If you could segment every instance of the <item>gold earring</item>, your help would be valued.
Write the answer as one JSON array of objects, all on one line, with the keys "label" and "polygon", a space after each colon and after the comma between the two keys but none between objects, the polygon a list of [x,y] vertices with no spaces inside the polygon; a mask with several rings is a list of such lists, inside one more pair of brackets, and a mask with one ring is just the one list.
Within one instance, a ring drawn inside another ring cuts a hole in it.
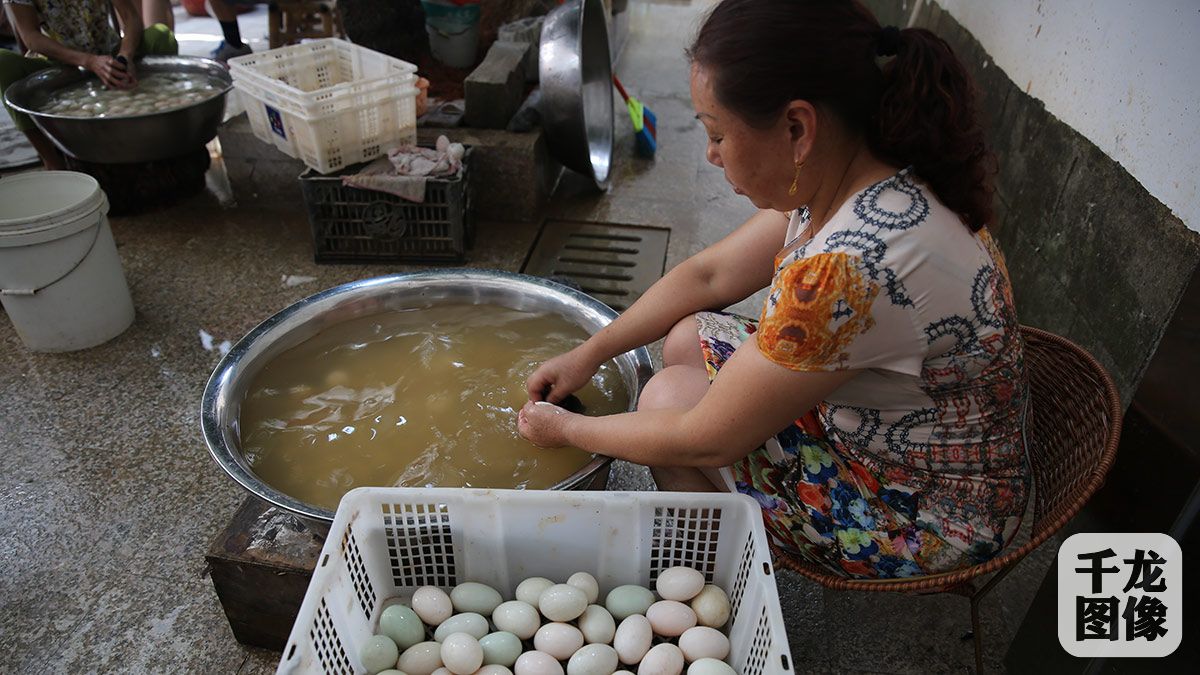
[{"label": "gold earring", "polygon": [[788,196],[794,196],[798,189],[798,180],[800,171],[804,163],[799,161],[795,162],[795,172],[793,181],[788,191]]}]

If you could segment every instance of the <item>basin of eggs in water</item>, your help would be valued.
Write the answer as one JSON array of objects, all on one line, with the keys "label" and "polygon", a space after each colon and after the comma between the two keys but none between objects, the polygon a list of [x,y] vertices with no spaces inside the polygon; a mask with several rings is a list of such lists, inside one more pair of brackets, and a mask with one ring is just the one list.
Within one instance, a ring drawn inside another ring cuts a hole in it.
[{"label": "basin of eggs in water", "polygon": [[92,117],[107,118],[144,115],[182,108],[218,95],[221,90],[210,78],[202,74],[184,73],[150,73],[140,78],[135,88],[127,90],[107,88],[97,80],[90,80],[55,91],[41,108],[41,112],[72,117]]},{"label": "basin of eggs in water", "polygon": [[[516,413],[528,399],[526,380],[541,363],[584,342],[589,332],[558,315],[515,310],[495,305],[447,304],[432,307],[383,313],[339,322],[270,360],[250,382],[240,415],[241,447],[254,472],[271,486],[301,501],[334,510],[347,490],[362,486],[425,486],[547,489],[590,463],[592,455],[575,448],[540,449],[517,433]],[[610,361],[576,394],[587,415],[604,415],[626,411],[629,397],[616,363]]]},{"label": "basin of eggs in water", "polygon": [[390,604],[381,614],[376,634],[360,648],[359,656],[368,673],[382,675],[633,675],[682,675],[713,675],[737,675],[725,661],[730,652],[730,640],[722,631],[732,612],[727,594],[719,586],[707,585],[701,572],[682,566],[663,570],[656,581],[657,596],[648,588],[631,584],[615,587],[599,605],[599,585],[591,573],[578,572],[559,585],[543,576],[526,579],[515,588],[515,600],[505,601],[499,592],[486,585],[469,581],[453,588],[449,594],[436,587],[422,587],[413,594],[410,604]]}]

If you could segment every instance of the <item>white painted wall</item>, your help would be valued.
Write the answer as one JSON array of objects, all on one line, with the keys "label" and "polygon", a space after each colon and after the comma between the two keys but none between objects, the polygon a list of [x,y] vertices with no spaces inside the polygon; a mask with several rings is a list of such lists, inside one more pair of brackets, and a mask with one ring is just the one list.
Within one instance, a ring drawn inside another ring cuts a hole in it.
[{"label": "white painted wall", "polygon": [[1043,101],[1049,111],[1088,138],[1125,168],[1194,231],[1200,232],[1200,194],[1196,191],[1200,175],[1200,0],[935,0],[975,36],[1010,78],[1029,94]]}]

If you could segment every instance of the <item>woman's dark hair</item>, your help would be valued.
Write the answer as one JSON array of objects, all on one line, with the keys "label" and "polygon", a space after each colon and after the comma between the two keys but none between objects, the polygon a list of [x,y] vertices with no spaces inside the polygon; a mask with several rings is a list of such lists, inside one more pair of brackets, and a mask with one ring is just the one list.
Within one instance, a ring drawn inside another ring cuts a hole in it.
[{"label": "woman's dark hair", "polygon": [[[853,130],[862,133],[877,156],[901,166],[910,166],[973,232],[990,223],[992,216],[992,179],[996,165],[978,118],[974,83],[944,40],[925,29],[883,29],[875,17],[856,0],[723,0],[711,11],[688,52],[689,59],[710,73],[718,101],[754,127],[769,127],[790,101],[803,100],[826,106]],[[881,68],[877,55],[895,53]]]}]

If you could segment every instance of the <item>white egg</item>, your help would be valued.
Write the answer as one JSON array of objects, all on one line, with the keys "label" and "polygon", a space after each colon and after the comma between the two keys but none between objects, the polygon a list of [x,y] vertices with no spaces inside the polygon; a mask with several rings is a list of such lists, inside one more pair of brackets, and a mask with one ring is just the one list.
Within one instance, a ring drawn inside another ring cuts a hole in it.
[{"label": "white egg", "polygon": [[727,594],[720,588],[714,585],[706,585],[702,591],[691,601],[690,606],[696,614],[698,625],[714,628],[722,628],[729,619],[731,612],[731,605]]},{"label": "white egg", "polygon": [[613,647],[603,644],[587,644],[570,657],[567,667],[567,675],[612,675],[618,667],[618,657]]},{"label": "white egg", "polygon": [[471,675],[482,666],[483,652],[477,638],[467,633],[455,633],[448,636],[442,643],[440,655],[445,667],[455,675]]},{"label": "white egg", "polygon": [[517,587],[515,591],[515,595],[516,599],[534,606],[538,606],[539,598],[544,591],[554,585],[554,582],[543,577],[532,577],[522,581]]},{"label": "white egg", "polygon": [[713,628],[701,626],[696,626],[687,630],[680,636],[678,644],[687,661],[692,662],[705,658],[724,659],[730,653],[730,640],[721,632]]},{"label": "white egg", "polygon": [[411,607],[424,623],[434,626],[438,626],[453,615],[453,607],[450,598],[445,592],[438,588],[430,586],[417,588],[411,600]]},{"label": "white egg", "polygon": [[493,665],[485,665],[475,672],[473,675],[513,675],[512,671],[508,668],[502,665],[491,664]]},{"label": "white egg", "polygon": [[687,675],[737,675],[736,671],[725,662],[709,658],[703,658],[692,663],[687,670]]},{"label": "white egg", "polygon": [[613,616],[615,620],[620,621],[634,614],[644,614],[655,601],[654,594],[647,588],[635,585],[623,585],[615,588],[606,595],[605,607]]},{"label": "white egg", "polygon": [[685,661],[682,651],[676,646],[669,643],[662,643],[649,650],[638,667],[637,675],[680,675],[683,671]]},{"label": "white egg", "polygon": [[492,621],[498,630],[512,633],[522,640],[526,640],[534,636],[541,624],[541,619],[536,608],[530,604],[520,601],[509,601],[498,605],[492,614]]},{"label": "white egg", "polygon": [[624,619],[616,629],[613,645],[622,663],[633,665],[639,663],[650,648],[653,640],[653,632],[649,620],[644,616],[637,613]]},{"label": "white egg", "polygon": [[456,612],[474,612],[488,617],[503,601],[501,594],[491,587],[484,584],[473,582],[465,582],[453,588],[449,596]]},{"label": "white egg", "polygon": [[511,633],[500,631],[491,633],[480,639],[480,644],[483,651],[485,665],[500,665],[511,668],[524,649],[521,640]]},{"label": "white egg", "polygon": [[441,658],[441,644],[437,642],[422,642],[404,651],[400,656],[397,663],[397,669],[409,675],[431,675],[434,671],[443,666]]},{"label": "white egg", "polygon": [[599,594],[599,586],[597,581],[594,576],[586,572],[577,572],[569,577],[566,583],[583,591],[587,598],[588,603],[595,603]]},{"label": "white egg", "polygon": [[564,675],[564,671],[560,663],[552,656],[543,652],[531,651],[523,654],[518,658],[513,669],[514,675]]},{"label": "white egg", "polygon": [[455,615],[438,626],[434,634],[434,640],[439,643],[452,633],[463,632],[469,634],[477,639],[484,637],[489,631],[488,621],[481,614],[468,612]]},{"label": "white egg", "polygon": [[626,670],[618,670],[620,671],[616,671],[613,675],[633,675],[635,674],[630,671]]},{"label": "white egg", "polygon": [[605,608],[594,604],[588,606],[578,621],[578,626],[585,640],[589,643],[612,644],[616,628],[615,622],[612,616]]},{"label": "white egg", "polygon": [[431,675],[454,675],[451,671],[444,667],[441,667],[434,671]]},{"label": "white egg", "polygon": [[663,571],[659,575],[656,582],[656,590],[662,599],[684,602],[693,598],[701,592],[705,585],[704,576],[697,570],[682,566],[676,566]]},{"label": "white egg", "polygon": [[689,606],[677,601],[664,600],[655,603],[647,611],[646,616],[656,634],[666,637],[677,637],[690,628],[696,625],[696,615]]},{"label": "white egg", "polygon": [[544,616],[552,621],[571,621],[582,615],[588,604],[587,598],[584,592],[576,587],[565,584],[557,584],[545,590],[540,596],[538,606]]},{"label": "white egg", "polygon": [[550,623],[539,628],[534,635],[534,646],[536,650],[549,654],[560,660],[567,660],[586,643],[581,631],[574,626],[564,623]]}]

